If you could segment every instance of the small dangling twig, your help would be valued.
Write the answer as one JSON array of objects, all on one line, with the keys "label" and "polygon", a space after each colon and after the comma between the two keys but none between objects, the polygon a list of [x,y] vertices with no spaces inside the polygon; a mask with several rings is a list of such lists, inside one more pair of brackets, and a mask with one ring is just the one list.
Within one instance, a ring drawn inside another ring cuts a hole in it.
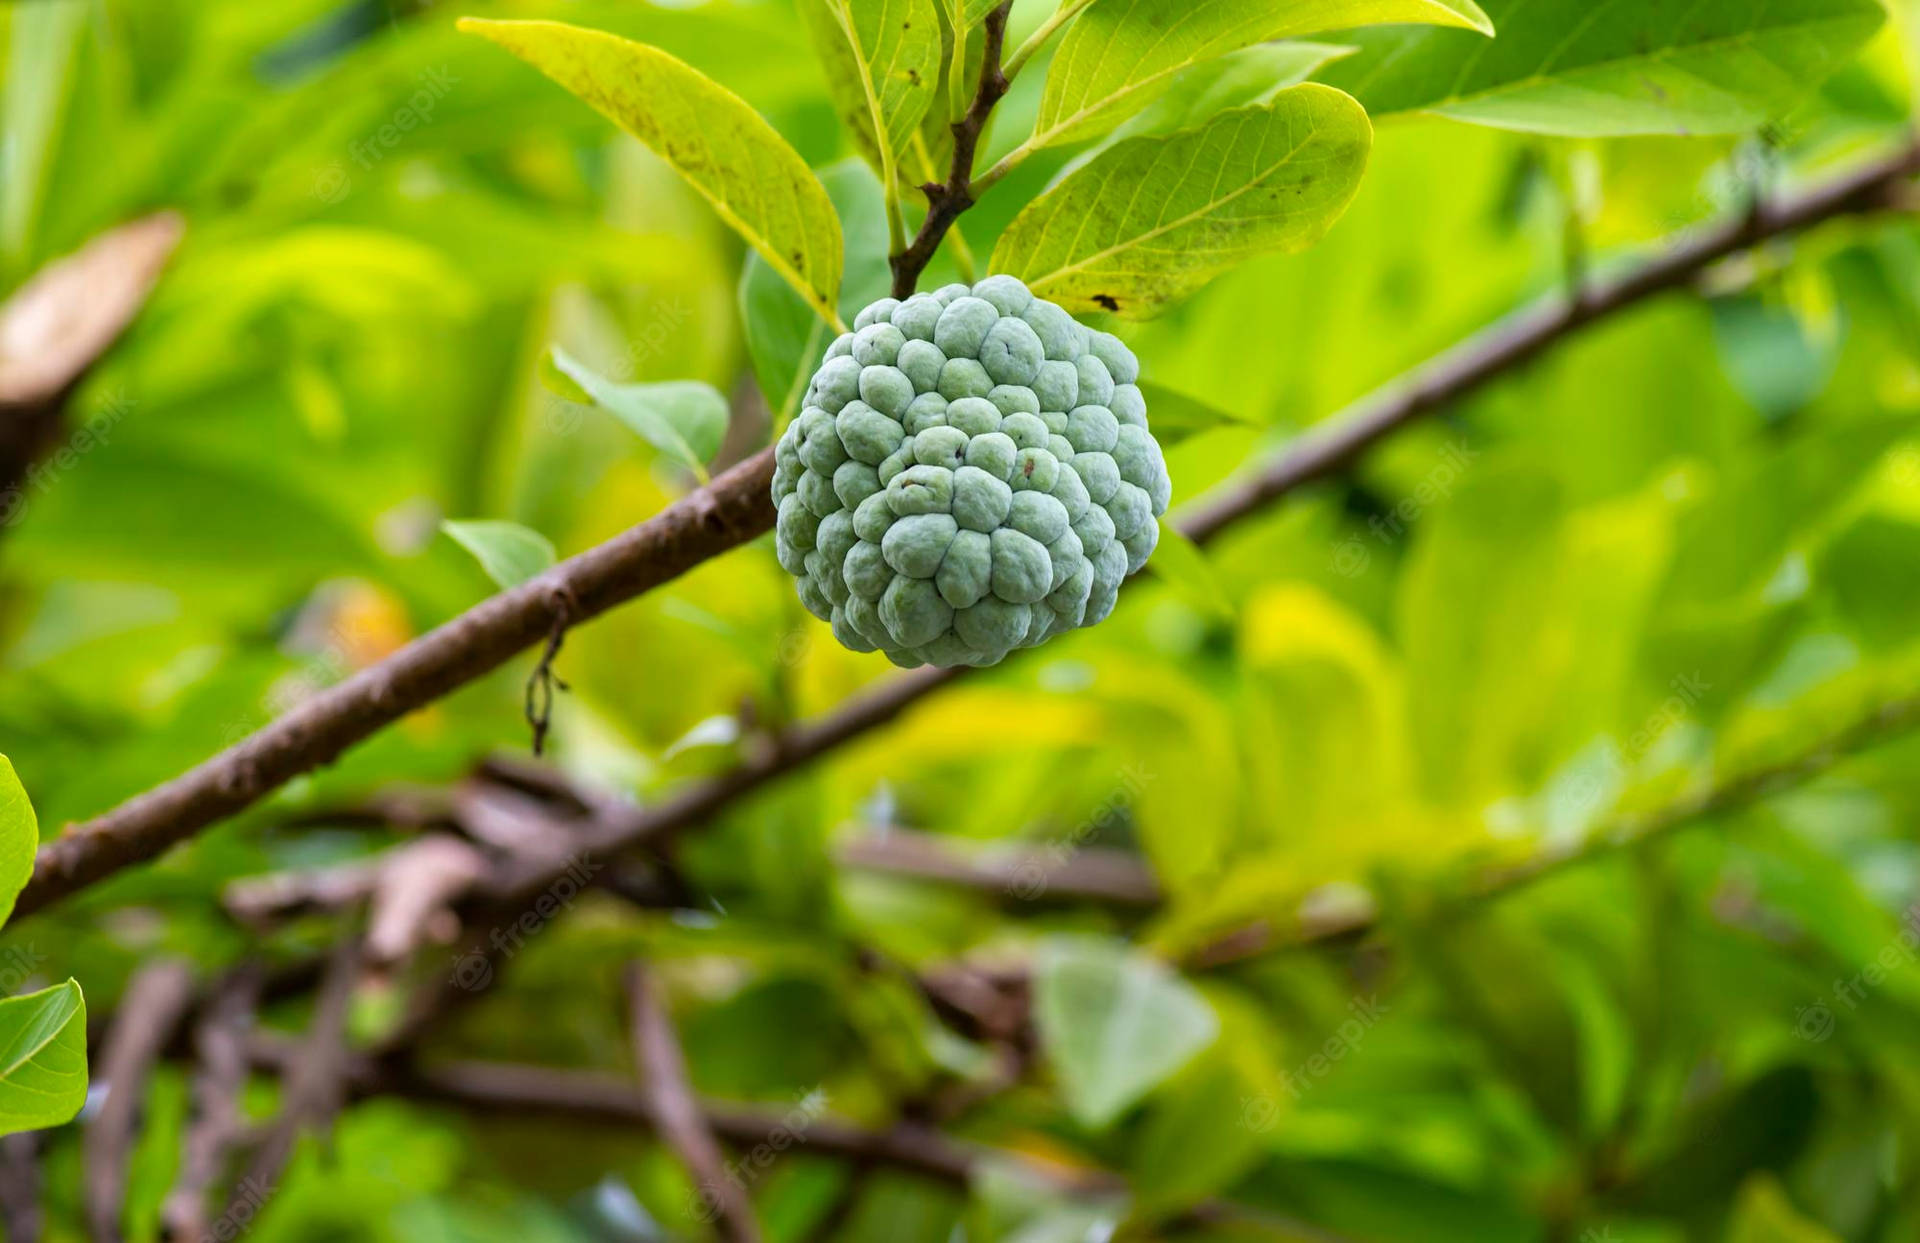
[{"label": "small dangling twig", "polygon": [[570,591],[564,587],[555,589],[549,598],[554,610],[553,620],[541,658],[528,679],[525,690],[525,716],[532,730],[532,752],[537,757],[543,755],[556,691],[563,692],[571,688],[553,669],[553,664],[561,649],[575,609],[575,602]]}]

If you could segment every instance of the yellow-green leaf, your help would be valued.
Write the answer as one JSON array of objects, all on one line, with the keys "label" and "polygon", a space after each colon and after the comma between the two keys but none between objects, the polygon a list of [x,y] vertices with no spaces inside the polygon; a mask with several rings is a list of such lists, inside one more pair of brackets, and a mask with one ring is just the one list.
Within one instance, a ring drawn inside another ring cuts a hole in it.
[{"label": "yellow-green leaf", "polygon": [[505,591],[517,587],[553,566],[558,560],[553,543],[537,532],[513,522],[490,520],[445,520],[440,528],[470,553],[489,577]]},{"label": "yellow-green leaf", "polygon": [[523,59],[647,145],[681,173],[734,229],[829,322],[838,323],[835,307],[843,266],[842,232],[825,191],[803,160],[770,124],[735,94],[660,49],[600,32],[549,21],[497,21],[463,18],[459,28],[488,38]]},{"label": "yellow-green leaf", "polygon": [[1091,137],[1154,99],[1180,72],[1200,63],[1258,43],[1320,32],[1385,24],[1438,24],[1492,33],[1492,26],[1472,0],[1141,0],[1104,0],[1088,9],[1071,27],[1051,65],[1033,137],[1026,146],[1038,148]]},{"label": "yellow-green leaf", "polygon": [[824,66],[829,92],[861,149],[885,179],[902,167],[914,136],[939,87],[943,44],[939,14],[931,0],[801,0],[800,10],[811,41]]},{"label": "yellow-green leaf", "polygon": [[994,253],[993,269],[1023,278],[1036,293],[1076,311],[1102,309],[1133,318],[1148,318],[1226,270],[1263,254],[1304,249],[1323,236],[1353,200],[1371,150],[1372,128],[1359,104],[1339,91],[1308,83],[1280,93],[1270,104],[1229,111],[1196,129],[1123,141],[1068,176],[1026,208],[1007,229]]}]

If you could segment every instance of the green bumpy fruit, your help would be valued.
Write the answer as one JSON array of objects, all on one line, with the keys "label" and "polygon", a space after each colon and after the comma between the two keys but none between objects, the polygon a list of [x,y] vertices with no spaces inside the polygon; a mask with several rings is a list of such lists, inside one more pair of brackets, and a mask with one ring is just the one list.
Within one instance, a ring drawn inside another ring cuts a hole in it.
[{"label": "green bumpy fruit", "polygon": [[1098,623],[1110,613],[1122,581],[1147,563],[1171,495],[1163,452],[1148,430],[1136,358],[1115,336],[1090,330],[1010,276],[992,276],[978,284],[872,303],[832,346],[806,392],[802,410],[777,443],[774,483],[779,563],[796,578],[801,601],[853,651],[882,650],[900,666],[991,665],[1016,648],[1036,646],[1062,631]]}]

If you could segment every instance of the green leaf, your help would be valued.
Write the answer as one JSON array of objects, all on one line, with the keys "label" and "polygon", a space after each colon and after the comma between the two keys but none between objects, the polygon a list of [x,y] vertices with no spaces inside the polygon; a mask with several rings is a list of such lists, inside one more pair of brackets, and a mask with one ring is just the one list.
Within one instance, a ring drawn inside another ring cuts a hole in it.
[{"label": "green leaf", "polygon": [[1229,111],[1195,130],[1122,142],[1071,174],[1028,206],[1010,225],[996,248],[992,269],[1022,277],[1035,293],[1075,311],[1103,309],[1132,318],[1147,318],[1198,289],[1215,276],[1262,254],[1302,250],[1323,236],[1350,204],[1358,188],[1371,146],[1371,125],[1357,102],[1338,91],[1309,83],[1281,92],[1270,105]]},{"label": "green leaf", "polygon": [[0,925],[10,916],[17,896],[31,877],[38,841],[37,820],[29,799],[8,757],[0,753]]},{"label": "green leaf", "polygon": [[837,322],[834,309],[842,274],[843,254],[840,226],[825,192],[801,158],[767,122],[736,95],[662,50],[599,32],[550,21],[494,21],[462,17],[458,28],[486,37],[531,64],[654,150],[712,203],[718,213],[829,322]]},{"label": "green leaf", "polygon": [[1763,1172],[1752,1175],[1742,1187],[1732,1215],[1727,1234],[1727,1243],[1840,1243],[1840,1237],[1815,1220],[1801,1214],[1773,1175]]},{"label": "green leaf", "polygon": [[1425,110],[1472,123],[1541,133],[1596,136],[1668,133],[1733,133],[1752,129],[1784,111],[1835,70],[1879,28],[1885,16],[1877,0],[1703,0],[1619,0],[1597,7],[1592,0],[1486,0],[1501,35],[1490,43],[1439,30],[1371,32],[1353,36],[1367,53],[1333,69],[1327,80],[1354,92],[1374,115]]},{"label": "green leaf", "polygon": [[71,1120],[86,1102],[87,1089],[85,1000],[77,982],[70,980],[65,984],[25,996],[0,1000],[0,1135],[61,1125]]},{"label": "green leaf", "polygon": [[1163,963],[1118,942],[1088,937],[1059,937],[1042,943],[1034,964],[1035,1011],[1038,1028],[1070,1111],[1084,1126],[1101,1130],[1214,1041],[1219,1021],[1201,995]]},{"label": "green leaf", "polygon": [[1328,64],[1356,53],[1355,47],[1314,42],[1289,41],[1257,44],[1182,73],[1147,107],[1124,122],[1114,131],[1114,140],[1153,134],[1166,134],[1203,125],[1214,116],[1229,109],[1268,103],[1282,90],[1304,82]]},{"label": "green leaf", "polygon": [[706,465],[720,449],[731,414],[726,397],[711,385],[695,381],[675,381],[656,383],[618,383],[603,377],[556,346],[551,350],[552,367],[591,398],[593,403],[616,416],[652,445],[689,468],[705,482]]},{"label": "green leaf", "polygon": [[539,533],[512,522],[487,520],[456,521],[442,521],[441,529],[473,555],[487,574],[503,589],[514,588],[543,572],[558,562],[554,545]]},{"label": "green leaf", "polygon": [[1278,4],[1270,0],[1104,0],[1088,9],[1071,27],[1052,63],[1029,148],[1041,148],[1094,136],[1119,119],[1143,107],[1171,84],[1174,76],[1202,62],[1259,43],[1318,32],[1389,23],[1437,23],[1491,34],[1492,27],[1472,0],[1301,0]]},{"label": "green leaf", "polygon": [[1223,620],[1233,620],[1233,606],[1205,554],[1195,543],[1162,518],[1160,522],[1161,538],[1149,562],[1154,572],[1195,606]]},{"label": "green leaf", "polygon": [[885,179],[894,176],[939,88],[943,44],[939,16],[931,0],[801,0],[800,11],[810,39],[825,68],[828,91],[862,151]]},{"label": "green leaf", "polygon": [[1236,412],[1229,411],[1165,386],[1144,380],[1138,385],[1146,402],[1151,433],[1163,448],[1169,448],[1191,437],[1220,426],[1235,425],[1246,427],[1261,427],[1257,421]]},{"label": "green leaf", "polygon": [[1158,1214],[1186,1208],[1224,1191],[1259,1162],[1266,1140],[1261,1128],[1248,1122],[1267,1102],[1218,1048],[1188,1069],[1156,1097],[1141,1128],[1129,1163],[1135,1191],[1143,1211]]}]

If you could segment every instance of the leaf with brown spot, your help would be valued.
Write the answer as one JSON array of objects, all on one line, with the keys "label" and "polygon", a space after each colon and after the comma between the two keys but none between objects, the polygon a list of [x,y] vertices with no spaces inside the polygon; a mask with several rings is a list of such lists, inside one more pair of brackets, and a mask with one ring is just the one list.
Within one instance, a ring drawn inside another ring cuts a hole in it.
[{"label": "leaf with brown spot", "polygon": [[907,158],[914,136],[933,101],[941,70],[942,38],[935,0],[801,0],[799,8],[810,40],[824,68],[827,87],[844,122],[850,126],[859,149],[885,179],[890,171],[918,165]]}]

